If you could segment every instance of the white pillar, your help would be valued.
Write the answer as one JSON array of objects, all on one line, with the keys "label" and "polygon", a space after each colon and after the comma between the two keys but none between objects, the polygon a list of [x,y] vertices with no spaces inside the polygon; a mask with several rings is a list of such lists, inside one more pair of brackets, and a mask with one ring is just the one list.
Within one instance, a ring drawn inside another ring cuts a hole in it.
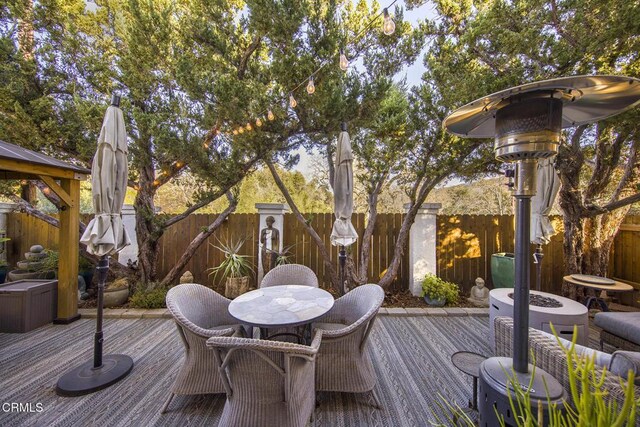
[{"label": "white pillar", "polygon": [[[7,236],[8,214],[15,211],[18,205],[11,203],[0,203],[0,237],[10,237],[12,236]],[[7,243],[0,243],[0,260],[7,261]]]},{"label": "white pillar", "polygon": [[119,252],[118,259],[119,263],[123,265],[127,265],[128,261],[135,262],[138,258],[138,245],[135,227],[136,225],[136,219],[134,205],[123,205],[122,210],[122,220],[126,231],[132,243]]},{"label": "white pillar", "polygon": [[[436,243],[437,239],[436,230],[436,217],[441,207],[441,203],[427,203],[422,205],[419,209],[414,222],[410,230],[409,253],[409,288],[413,295],[420,296],[422,291],[421,283],[427,273],[437,274]],[[405,204],[405,210],[409,210],[410,204]]]},{"label": "white pillar", "polygon": [[260,233],[262,229],[267,227],[266,220],[267,216],[272,216],[275,220],[273,227],[279,230],[279,246],[278,250],[282,251],[283,248],[284,232],[283,226],[284,222],[284,214],[289,211],[288,205],[279,203],[256,203],[255,206],[259,214],[258,235],[257,233],[258,255],[257,262],[258,266],[257,283],[259,285],[264,275],[262,264],[262,249],[260,246]]}]

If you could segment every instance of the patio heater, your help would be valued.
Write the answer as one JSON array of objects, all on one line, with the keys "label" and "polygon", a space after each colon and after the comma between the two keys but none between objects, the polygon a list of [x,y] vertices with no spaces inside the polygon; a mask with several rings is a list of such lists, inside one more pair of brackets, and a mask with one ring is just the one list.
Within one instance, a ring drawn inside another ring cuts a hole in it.
[{"label": "patio heater", "polygon": [[515,265],[513,358],[489,358],[480,366],[480,426],[498,425],[496,410],[505,416],[506,425],[516,425],[508,400],[509,376],[515,376],[520,386],[530,388],[532,402],[539,402],[546,407],[549,402],[561,405],[565,392],[559,382],[549,374],[538,368],[534,371],[528,361],[528,321],[529,315],[531,198],[536,192],[536,173],[538,160],[555,155],[561,140],[561,129],[595,122],[625,111],[640,103],[640,80],[622,76],[575,76],[531,83],[498,92],[465,105],[448,116],[443,124],[447,131],[458,136],[470,138],[494,138],[496,160],[515,164],[515,180],[513,194],[516,200]]}]

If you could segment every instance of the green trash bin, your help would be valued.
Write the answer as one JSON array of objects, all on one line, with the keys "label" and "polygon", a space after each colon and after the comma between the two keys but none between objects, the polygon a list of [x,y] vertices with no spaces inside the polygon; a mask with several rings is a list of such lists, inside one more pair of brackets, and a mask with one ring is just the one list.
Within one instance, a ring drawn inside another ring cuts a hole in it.
[{"label": "green trash bin", "polygon": [[513,253],[498,253],[492,254],[491,263],[491,271],[493,286],[495,288],[513,288],[515,281],[515,257]]}]

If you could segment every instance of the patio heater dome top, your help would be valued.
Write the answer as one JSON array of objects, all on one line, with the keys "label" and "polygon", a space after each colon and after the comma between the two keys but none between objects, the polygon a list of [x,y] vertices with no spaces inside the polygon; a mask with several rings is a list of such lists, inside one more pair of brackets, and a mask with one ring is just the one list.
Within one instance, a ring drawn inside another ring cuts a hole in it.
[{"label": "patio heater dome top", "polygon": [[496,112],[509,105],[520,96],[532,96],[545,94],[562,102],[562,113],[561,128],[568,128],[601,120],[623,112],[640,103],[640,79],[623,76],[604,75],[590,76],[586,75],[565,77],[529,83],[514,87],[480,98],[457,109],[444,120],[443,125],[449,133],[468,138],[492,138],[496,136]]}]

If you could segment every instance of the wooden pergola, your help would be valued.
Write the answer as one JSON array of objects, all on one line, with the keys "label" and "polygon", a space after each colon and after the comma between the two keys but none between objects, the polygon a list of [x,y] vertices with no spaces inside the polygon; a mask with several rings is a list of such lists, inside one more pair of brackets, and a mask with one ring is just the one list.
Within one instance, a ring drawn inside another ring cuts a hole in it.
[{"label": "wooden pergola", "polygon": [[77,302],[77,293],[79,250],[79,229],[80,181],[84,180],[90,174],[90,170],[63,162],[55,158],[2,141],[0,141],[0,179],[31,180],[41,180],[58,196],[61,202],[59,238],[58,298],[56,323],[69,323],[78,319]]}]

